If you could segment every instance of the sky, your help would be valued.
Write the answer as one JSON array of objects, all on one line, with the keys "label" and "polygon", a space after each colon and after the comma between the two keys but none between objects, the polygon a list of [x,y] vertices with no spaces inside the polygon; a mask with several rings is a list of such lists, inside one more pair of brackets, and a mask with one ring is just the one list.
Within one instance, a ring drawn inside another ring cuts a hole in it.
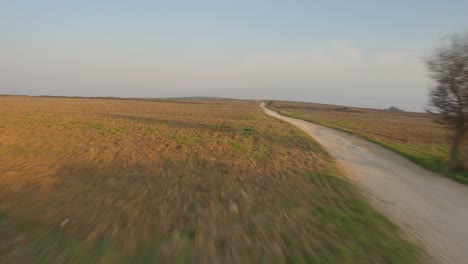
[{"label": "sky", "polygon": [[413,0],[399,1],[362,0],[358,1],[243,0],[229,1],[155,1],[82,0],[78,1],[23,0],[8,1],[0,0],[0,94],[139,97],[215,96],[248,99],[276,99],[325,103],[380,108],[394,106],[413,111],[423,111],[427,105],[429,89],[433,84],[428,77],[423,60],[431,51],[452,34],[468,31],[468,1]]}]

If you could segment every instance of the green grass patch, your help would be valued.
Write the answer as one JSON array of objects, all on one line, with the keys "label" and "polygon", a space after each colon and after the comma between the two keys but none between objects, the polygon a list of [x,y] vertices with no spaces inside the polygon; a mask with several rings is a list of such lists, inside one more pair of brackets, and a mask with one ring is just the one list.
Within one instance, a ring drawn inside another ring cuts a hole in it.
[{"label": "green grass patch", "polygon": [[394,151],[421,166],[432,171],[442,174],[463,184],[468,184],[468,171],[464,170],[455,170],[447,171],[448,157],[449,149],[441,146],[421,145],[406,144],[390,143],[381,142],[376,140],[371,140],[374,142],[382,146]]},{"label": "green grass patch", "polygon": [[[127,260],[127,256],[118,250],[114,244],[108,241],[104,241],[97,244],[89,244],[67,236],[59,230],[53,231],[18,218],[14,218],[0,212],[0,244],[5,245],[0,250],[0,262],[5,263],[103,263],[122,263],[121,260]],[[109,262],[112,258],[113,262]]]},{"label": "green grass patch", "polygon": [[246,150],[246,148],[245,144],[242,143],[237,141],[232,141],[234,142],[230,142],[231,147],[238,150]]}]

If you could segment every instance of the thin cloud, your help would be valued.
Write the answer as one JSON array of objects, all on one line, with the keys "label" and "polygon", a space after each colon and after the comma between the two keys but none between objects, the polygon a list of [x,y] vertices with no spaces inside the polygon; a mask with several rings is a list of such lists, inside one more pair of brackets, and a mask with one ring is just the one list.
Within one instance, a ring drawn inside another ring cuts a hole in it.
[{"label": "thin cloud", "polygon": [[361,57],[361,50],[353,46],[347,41],[343,41],[339,42],[334,42],[330,45],[338,51],[343,55],[349,58],[354,59],[360,59]]}]

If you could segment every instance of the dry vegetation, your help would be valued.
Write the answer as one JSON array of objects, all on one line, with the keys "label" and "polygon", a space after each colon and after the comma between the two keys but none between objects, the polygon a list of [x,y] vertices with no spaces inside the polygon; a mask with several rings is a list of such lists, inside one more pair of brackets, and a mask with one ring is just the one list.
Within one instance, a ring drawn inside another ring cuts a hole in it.
[{"label": "dry vegetation", "polygon": [[256,102],[234,101],[200,101],[160,102],[129,100],[18,97],[0,97],[0,263],[94,263],[152,263],[156,262],[177,263],[241,263],[278,262],[304,263],[308,262],[345,263],[413,263],[417,257],[416,250],[406,242],[402,241],[396,228],[362,201],[352,185],[336,176],[333,161],[317,144],[297,129],[263,114]]},{"label": "dry vegetation", "polygon": [[[436,123],[431,115],[424,113],[417,113],[397,111],[346,107],[330,105],[308,103],[282,102],[275,101],[270,104],[270,108],[278,111],[282,114],[314,122],[330,127],[336,128],[362,136],[370,140],[380,144],[401,154],[421,165],[437,172],[442,172],[451,177],[463,183],[468,183],[468,171],[443,172],[448,163],[448,154],[450,146],[451,131],[446,127]],[[465,161],[464,165],[468,170],[468,143],[465,139],[464,149],[461,157]]]}]

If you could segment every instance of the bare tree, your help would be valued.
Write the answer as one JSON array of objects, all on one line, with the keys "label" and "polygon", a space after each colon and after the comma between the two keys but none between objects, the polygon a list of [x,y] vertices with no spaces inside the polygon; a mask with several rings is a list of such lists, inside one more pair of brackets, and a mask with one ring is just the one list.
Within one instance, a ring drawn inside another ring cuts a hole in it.
[{"label": "bare tree", "polygon": [[459,152],[466,133],[468,130],[468,32],[464,35],[454,35],[447,44],[435,50],[432,56],[426,60],[427,67],[430,73],[430,77],[436,82],[430,93],[430,98],[431,112],[438,114],[439,121],[453,128],[454,133],[450,155],[450,168],[455,168],[460,166],[460,161]]}]

